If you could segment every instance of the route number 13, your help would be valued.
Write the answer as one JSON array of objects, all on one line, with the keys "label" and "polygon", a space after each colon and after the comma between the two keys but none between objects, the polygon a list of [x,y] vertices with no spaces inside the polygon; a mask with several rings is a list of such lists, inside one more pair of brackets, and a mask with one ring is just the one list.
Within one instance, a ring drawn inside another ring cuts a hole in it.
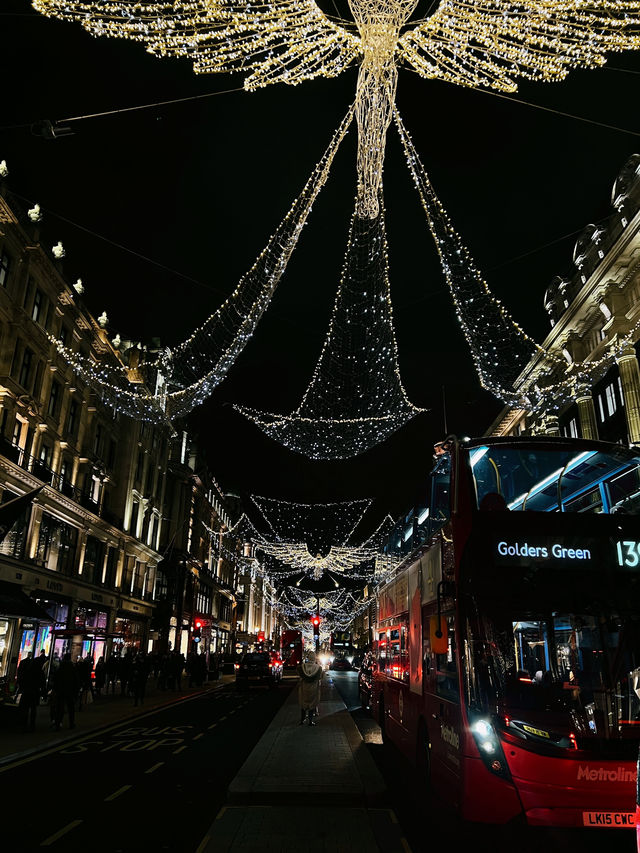
[{"label": "route number 13", "polygon": [[617,548],[618,562],[620,566],[624,566],[635,567],[640,565],[640,542],[632,541],[623,541],[617,543]]}]

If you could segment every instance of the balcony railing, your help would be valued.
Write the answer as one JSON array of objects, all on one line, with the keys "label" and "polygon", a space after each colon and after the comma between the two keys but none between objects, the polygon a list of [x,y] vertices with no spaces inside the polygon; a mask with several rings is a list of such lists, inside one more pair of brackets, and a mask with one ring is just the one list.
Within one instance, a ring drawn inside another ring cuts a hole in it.
[{"label": "balcony railing", "polygon": [[0,454],[24,469],[29,471],[39,480],[45,484],[51,486],[59,492],[95,514],[100,515],[113,524],[122,529],[122,519],[107,510],[100,511],[100,504],[88,493],[72,485],[69,481],[53,471],[46,463],[39,459],[26,453],[24,449],[14,444],[4,437],[0,437]]}]

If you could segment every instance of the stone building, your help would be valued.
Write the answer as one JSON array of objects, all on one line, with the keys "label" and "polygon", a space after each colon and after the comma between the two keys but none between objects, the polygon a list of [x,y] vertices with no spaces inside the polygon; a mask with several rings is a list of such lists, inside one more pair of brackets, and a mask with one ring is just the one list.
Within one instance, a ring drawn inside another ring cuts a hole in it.
[{"label": "stone building", "polygon": [[40,243],[38,210],[24,211],[3,187],[0,193],[0,502],[42,487],[0,546],[0,677],[11,678],[19,661],[27,652],[99,657],[114,647],[148,649],[157,571],[167,465],[173,430],[169,423],[154,425],[130,420],[103,403],[62,358],[48,335],[63,341],[69,349],[100,361],[127,365],[127,355],[109,340],[104,317],[97,321],[83,303],[81,282],[70,286],[63,275],[61,246],[51,253]]},{"label": "stone building", "polygon": [[[544,296],[544,304],[550,319],[551,329],[537,352],[514,383],[515,390],[564,381],[566,390],[559,392],[554,402],[556,408],[533,415],[524,408],[504,408],[486,433],[494,435],[517,435],[524,432],[600,439],[617,442],[640,443],[640,372],[638,364],[638,349],[640,345],[640,154],[633,154],[624,165],[613,185],[610,214],[603,222],[586,226],[576,241],[570,274],[553,279]],[[621,348],[620,342],[630,334],[630,344]],[[587,362],[588,370],[581,369],[578,364]]]},{"label": "stone building", "polygon": [[159,631],[159,650],[176,649],[186,655],[195,651],[206,654],[228,654],[233,649],[236,612],[236,592],[242,545],[229,532],[231,521],[224,497],[214,479],[208,472],[197,444],[183,431],[174,446],[168,466],[166,505],[167,522],[163,529],[161,550],[164,556],[160,565],[155,623]]}]

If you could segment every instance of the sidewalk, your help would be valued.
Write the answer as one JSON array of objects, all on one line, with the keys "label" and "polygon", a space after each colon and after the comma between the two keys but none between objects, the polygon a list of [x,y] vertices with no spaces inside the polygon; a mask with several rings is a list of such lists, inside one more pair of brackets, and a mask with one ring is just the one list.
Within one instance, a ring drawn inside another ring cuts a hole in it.
[{"label": "sidewalk", "polygon": [[[234,681],[235,675],[222,675],[218,680],[209,682],[199,689],[185,686],[180,690],[158,690],[150,678],[143,705],[134,706],[132,697],[120,696],[120,685],[117,686],[115,695],[104,695],[76,712],[74,729],[70,730],[66,713],[60,731],[50,729],[49,706],[43,703],[37,709],[36,731],[26,733],[21,722],[18,708],[14,706],[0,706],[0,767],[13,762],[58,746],[62,743],[83,737],[95,730],[116,724],[207,691],[221,689],[224,685]],[[183,685],[188,684],[188,677],[183,677]]]},{"label": "sidewalk", "polygon": [[387,806],[386,787],[358,730],[330,678],[324,682],[317,726],[299,726],[300,714],[294,690],[229,786],[227,804],[220,812],[196,853],[244,853],[270,851],[281,853],[394,853],[409,850],[393,812]]}]

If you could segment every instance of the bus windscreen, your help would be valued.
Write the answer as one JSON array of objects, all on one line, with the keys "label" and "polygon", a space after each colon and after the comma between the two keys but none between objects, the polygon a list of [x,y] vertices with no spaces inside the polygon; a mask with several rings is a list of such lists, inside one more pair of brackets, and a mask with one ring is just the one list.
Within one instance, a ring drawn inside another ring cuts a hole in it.
[{"label": "bus windscreen", "polygon": [[638,514],[640,510],[640,456],[625,448],[609,447],[577,450],[560,442],[543,447],[523,444],[519,446],[483,444],[469,449],[469,460],[475,486],[478,507],[481,511],[500,509],[514,511],[593,513],[617,513]]}]

